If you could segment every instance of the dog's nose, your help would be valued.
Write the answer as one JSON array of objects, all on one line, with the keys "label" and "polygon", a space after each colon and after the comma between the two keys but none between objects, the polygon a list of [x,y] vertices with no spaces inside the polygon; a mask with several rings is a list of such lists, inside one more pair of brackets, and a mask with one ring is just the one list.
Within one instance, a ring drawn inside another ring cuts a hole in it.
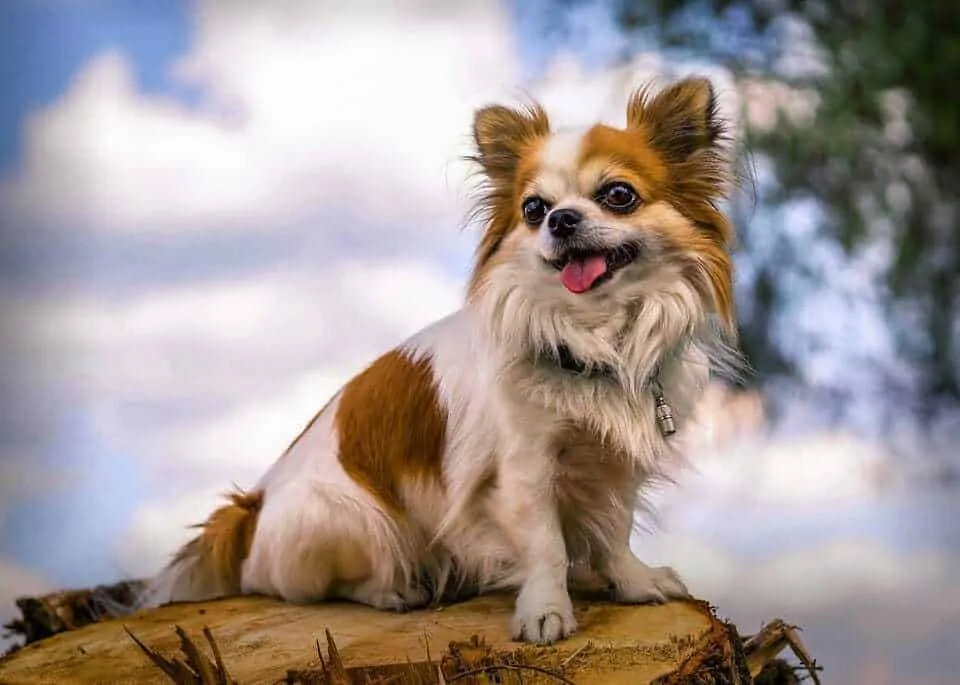
[{"label": "dog's nose", "polygon": [[559,238],[563,238],[568,237],[574,233],[583,218],[582,214],[574,209],[566,208],[563,208],[552,211],[548,218],[548,227],[552,236]]}]

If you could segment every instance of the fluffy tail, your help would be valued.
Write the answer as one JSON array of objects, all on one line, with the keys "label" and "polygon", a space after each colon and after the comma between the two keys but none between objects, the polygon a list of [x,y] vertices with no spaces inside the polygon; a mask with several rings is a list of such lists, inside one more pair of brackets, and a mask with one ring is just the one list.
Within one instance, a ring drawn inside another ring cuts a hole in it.
[{"label": "fluffy tail", "polygon": [[194,526],[202,529],[201,533],[182,548],[167,567],[149,582],[138,605],[146,607],[176,601],[199,601],[222,596],[238,594],[240,590],[242,565],[250,550],[263,498],[263,492],[237,493],[229,495],[230,503],[214,511],[205,523]]}]

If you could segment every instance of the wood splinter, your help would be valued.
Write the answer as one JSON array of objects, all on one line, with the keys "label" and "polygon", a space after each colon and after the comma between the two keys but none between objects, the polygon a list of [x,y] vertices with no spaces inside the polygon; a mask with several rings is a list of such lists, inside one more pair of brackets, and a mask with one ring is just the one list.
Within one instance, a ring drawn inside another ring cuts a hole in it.
[{"label": "wood splinter", "polygon": [[231,678],[225,667],[220,650],[209,628],[205,626],[202,631],[213,653],[214,661],[210,660],[199,648],[180,625],[175,625],[175,630],[180,639],[180,649],[186,658],[185,660],[175,657],[168,659],[142,642],[124,625],[124,630],[151,661],[166,674],[177,685],[239,685],[238,681]]},{"label": "wood splinter", "polygon": [[777,618],[761,628],[759,632],[744,641],[744,648],[751,677],[756,678],[766,665],[773,660],[788,646],[801,663],[815,685],[821,685],[818,674],[821,669],[811,657],[798,636],[799,628],[786,623],[781,619]]}]

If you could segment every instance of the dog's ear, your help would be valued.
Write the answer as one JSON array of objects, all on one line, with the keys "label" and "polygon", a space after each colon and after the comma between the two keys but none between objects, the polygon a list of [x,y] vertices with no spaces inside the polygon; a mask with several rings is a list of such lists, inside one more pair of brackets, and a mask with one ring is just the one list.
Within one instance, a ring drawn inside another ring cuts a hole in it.
[{"label": "dog's ear", "polygon": [[649,87],[640,88],[630,99],[627,110],[628,127],[645,131],[652,145],[657,149],[671,162],[682,162],[701,149],[713,146],[723,134],[723,126],[719,119],[715,92],[709,80],[701,77],[693,77],[677,82],[651,97]]},{"label": "dog's ear", "polygon": [[474,158],[492,180],[502,182],[514,175],[519,160],[528,145],[549,133],[549,124],[546,112],[538,105],[533,105],[520,109],[513,109],[499,105],[491,105],[477,111],[474,120],[473,132],[477,153]]}]

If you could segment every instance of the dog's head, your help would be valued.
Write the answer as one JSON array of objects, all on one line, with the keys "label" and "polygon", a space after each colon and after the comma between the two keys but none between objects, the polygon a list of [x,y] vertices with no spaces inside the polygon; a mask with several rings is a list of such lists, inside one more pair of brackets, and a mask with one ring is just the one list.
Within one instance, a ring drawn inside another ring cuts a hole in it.
[{"label": "dog's head", "polygon": [[485,300],[505,318],[499,328],[514,329],[525,327],[537,346],[554,348],[579,330],[615,328],[620,336],[646,305],[672,309],[670,325],[690,331],[712,314],[733,332],[732,273],[729,244],[732,239],[731,224],[718,207],[732,183],[723,123],[719,120],[714,91],[707,79],[682,80],[654,95],[644,88],[633,95],[627,106],[627,125],[623,130],[600,124],[586,130],[552,132],[545,112],[537,105],[522,109],[491,105],[476,112],[474,127],[476,157],[485,179],[479,204],[486,220],[470,287],[471,300]]}]

